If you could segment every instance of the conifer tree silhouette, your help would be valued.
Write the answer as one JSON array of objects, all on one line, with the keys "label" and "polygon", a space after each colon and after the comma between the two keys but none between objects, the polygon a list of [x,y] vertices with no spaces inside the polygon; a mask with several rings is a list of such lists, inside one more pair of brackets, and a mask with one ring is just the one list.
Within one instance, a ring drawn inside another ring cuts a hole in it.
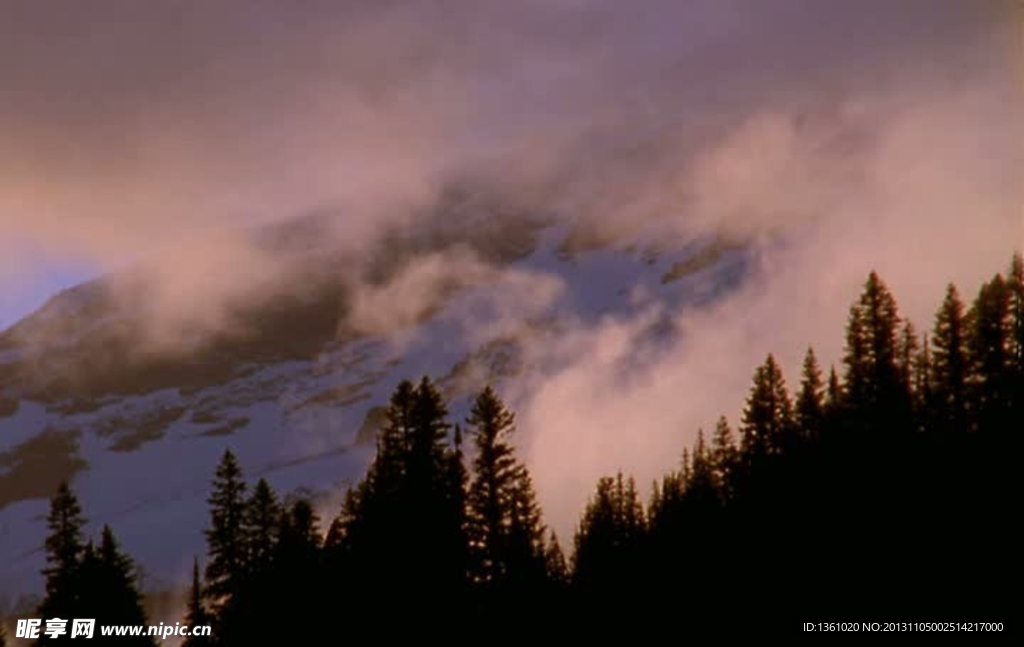
[{"label": "conifer tree silhouette", "polygon": [[205,574],[206,585],[205,596],[214,616],[219,618],[220,613],[233,594],[238,591],[245,577],[246,561],[246,541],[244,529],[245,513],[245,485],[240,467],[233,453],[229,450],[224,453],[215,473],[212,492],[208,500],[210,507],[210,527],[205,531],[208,547],[208,561]]},{"label": "conifer tree silhouette", "polygon": [[468,497],[469,512],[468,521],[470,547],[473,560],[473,582],[485,589],[506,592],[511,586],[520,590],[531,585],[538,586],[544,574],[543,527],[528,471],[516,457],[510,441],[515,428],[514,416],[489,385],[476,398],[467,421],[476,449],[473,474]]},{"label": "conifer tree silhouette", "polygon": [[944,301],[936,316],[932,340],[932,374],[931,385],[936,416],[932,419],[933,431],[940,433],[959,433],[968,431],[968,409],[966,400],[968,372],[966,325],[964,319],[964,308],[954,284],[949,284]]},{"label": "conifer tree silhouette", "polygon": [[[198,559],[194,559],[191,582],[183,624],[192,628],[212,625],[212,619],[205,607],[203,595],[203,589],[200,577]],[[182,642],[182,647],[212,647],[212,636],[196,635],[190,635]]]},{"label": "conifer tree silhouette", "polygon": [[898,333],[901,321],[895,299],[876,272],[871,272],[860,297],[851,307],[848,322],[844,357],[846,402],[853,427],[859,431],[910,430],[910,406],[899,366]]},{"label": "conifer tree silhouette", "polygon": [[780,452],[794,430],[793,409],[781,370],[773,355],[768,354],[764,364],[756,370],[752,386],[743,415],[742,437],[743,441],[742,448],[748,460],[755,461]]},{"label": "conifer tree silhouette", "polygon": [[821,372],[813,349],[809,347],[805,356],[801,384],[795,408],[796,422],[800,436],[805,439],[816,439],[820,434],[824,419],[824,388]]},{"label": "conifer tree silhouette", "polygon": [[[147,625],[147,620],[142,605],[142,597],[137,584],[137,574],[133,560],[122,552],[109,526],[104,526],[98,548],[88,543],[82,559],[81,574],[83,597],[75,617],[92,618],[100,625]],[[147,635],[135,636],[108,637],[96,636],[101,644],[123,644],[144,647],[155,645],[155,639]]]},{"label": "conifer tree silhouette", "polygon": [[971,379],[969,400],[973,403],[978,431],[985,433],[997,433],[1009,430],[1013,382],[1012,344],[1011,340],[1012,326],[1010,315],[1010,293],[1003,277],[997,274],[992,280],[982,285],[967,319],[970,323],[969,340],[969,355],[972,361],[969,373]]},{"label": "conifer tree silhouette", "polygon": [[[42,572],[45,578],[45,596],[38,610],[39,616],[45,619],[53,618],[70,619],[75,617],[88,593],[83,587],[81,573],[86,547],[83,531],[86,521],[77,498],[66,482],[62,482],[50,502],[50,509],[46,520],[49,533],[45,541],[46,566]],[[37,644],[46,646],[58,640],[42,634]]]}]

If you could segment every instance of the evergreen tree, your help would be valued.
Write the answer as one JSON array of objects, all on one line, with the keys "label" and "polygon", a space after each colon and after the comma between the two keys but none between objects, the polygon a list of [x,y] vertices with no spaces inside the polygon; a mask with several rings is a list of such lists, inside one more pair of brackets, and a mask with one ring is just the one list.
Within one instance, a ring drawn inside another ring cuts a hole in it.
[{"label": "evergreen tree", "polygon": [[937,432],[964,432],[968,430],[967,389],[968,365],[966,343],[966,325],[964,319],[964,307],[954,285],[949,284],[943,304],[937,314],[932,340],[933,351],[932,368],[932,386],[936,416],[933,422]]},{"label": "evergreen tree", "polygon": [[566,560],[557,537],[555,533],[551,531],[550,538],[545,547],[544,556],[545,569],[548,580],[556,590],[561,590],[568,586],[570,580],[570,576]]},{"label": "evergreen tree", "polygon": [[1024,256],[1019,252],[1014,255],[1010,270],[1006,280],[1009,297],[1010,341],[1010,398],[1008,404],[1008,421],[1018,421],[1024,418]]},{"label": "evergreen tree", "polygon": [[841,425],[841,421],[844,403],[844,393],[842,385],[834,366],[831,366],[825,396],[823,409],[826,421],[826,427],[832,430],[838,429]]},{"label": "evergreen tree", "polygon": [[250,497],[246,502],[243,531],[246,547],[246,564],[250,574],[255,574],[267,570],[270,566],[272,554],[276,545],[278,531],[281,524],[281,512],[276,495],[266,480],[261,478],[257,482]]},{"label": "evergreen tree", "polygon": [[416,389],[412,411],[412,436],[410,440],[405,479],[405,497],[410,506],[411,516],[419,541],[412,546],[413,568],[415,587],[421,589],[421,595],[427,596],[441,590],[455,596],[466,580],[466,557],[464,509],[458,506],[465,496],[464,491],[454,491],[453,488],[461,488],[463,484],[453,482],[451,475],[452,457],[448,439],[447,407],[439,391],[429,378],[424,377]]},{"label": "evergreen tree", "polygon": [[216,470],[213,485],[213,491],[208,501],[210,505],[211,525],[205,532],[208,546],[209,561],[206,567],[206,596],[215,616],[219,615],[225,604],[239,588],[244,579],[246,562],[245,512],[246,508],[244,494],[246,488],[238,462],[232,452],[226,450]]},{"label": "evergreen tree", "polygon": [[[647,520],[648,530],[652,536],[669,543],[681,536],[682,529],[679,521],[684,515],[687,488],[684,473],[689,469],[665,474],[660,482],[655,481],[653,485],[651,500],[648,507]],[[687,465],[689,461],[688,452],[684,451],[683,465]]]},{"label": "evergreen tree", "polygon": [[689,486],[693,475],[691,455],[688,448],[684,447],[681,458],[680,481],[680,494],[684,493]]},{"label": "evergreen tree", "polygon": [[734,471],[738,468],[739,452],[730,426],[725,416],[721,415],[717,421],[712,441],[711,459],[716,486],[724,502],[730,501],[734,493]]},{"label": "evergreen tree", "polygon": [[489,588],[501,589],[513,582],[521,584],[530,577],[536,579],[543,571],[543,527],[527,469],[516,458],[510,440],[515,429],[514,415],[489,386],[476,398],[467,421],[475,443],[474,474],[468,494],[468,532],[474,582]]},{"label": "evergreen tree", "polygon": [[462,447],[463,435],[461,427],[456,424],[451,449],[446,452],[446,485],[445,489],[446,515],[445,525],[450,529],[451,558],[453,563],[453,569],[463,574],[462,579],[467,581],[470,576],[471,562],[469,541],[468,498],[469,477],[465,465]]},{"label": "evergreen tree", "polygon": [[[342,512],[337,521],[340,529],[334,536],[340,539],[340,548],[347,556],[358,555],[358,559],[350,559],[351,565],[362,571],[359,577],[379,582],[398,576],[399,567],[396,560],[387,560],[387,554],[402,554],[402,547],[404,515],[402,492],[406,468],[409,440],[412,433],[412,410],[416,389],[410,380],[403,380],[392,394],[385,415],[385,423],[377,439],[376,453],[365,478],[347,493]],[[382,570],[371,578],[370,573],[376,569]]]},{"label": "evergreen tree", "polygon": [[391,596],[397,608],[414,609],[417,614],[427,614],[460,594],[466,578],[466,552],[464,512],[464,480],[455,464],[461,461],[461,451],[448,446],[447,408],[438,390],[427,377],[417,387],[404,380],[392,395],[378,442],[377,453],[364,479],[346,498],[336,534],[341,545],[331,551],[343,555],[349,577],[378,594]]},{"label": "evergreen tree", "polygon": [[924,334],[914,364],[914,385],[912,406],[914,410],[914,430],[920,432],[927,431],[932,428],[933,409],[932,366],[931,346],[928,336]]},{"label": "evergreen tree", "polygon": [[702,506],[716,506],[719,502],[719,493],[716,482],[715,466],[711,451],[706,447],[703,430],[699,427],[691,462],[690,477],[686,485],[685,495],[692,502]]},{"label": "evergreen tree", "polygon": [[756,370],[752,386],[743,415],[743,425],[742,429],[743,451],[748,460],[754,460],[780,452],[791,434],[794,427],[792,406],[781,371],[773,356],[769,353],[764,364]]},{"label": "evergreen tree", "polygon": [[[198,560],[194,559],[191,585],[183,624],[190,627],[208,626],[212,624],[212,619],[206,609],[203,600],[203,590],[201,584]],[[209,636],[196,636],[192,635],[187,637],[181,647],[211,647],[213,639]]]},{"label": "evergreen tree", "polygon": [[996,275],[992,280],[981,287],[968,318],[971,326],[968,356],[971,361],[971,397],[977,416],[977,426],[980,431],[987,433],[1002,431],[1009,428],[1012,385],[1010,295],[1002,275]]},{"label": "evergreen tree", "polygon": [[909,430],[911,426],[910,417],[910,405],[898,362],[899,350],[897,341],[900,319],[895,299],[875,272],[871,272],[860,299],[851,306],[847,329],[844,363],[846,368],[845,383],[848,410],[855,428],[876,431],[883,429]]},{"label": "evergreen tree", "polygon": [[586,593],[595,595],[600,598],[613,591],[628,590],[632,576],[636,576],[646,526],[643,512],[632,476],[627,481],[620,472],[615,478],[603,477],[598,481],[595,495],[588,504],[575,537],[575,562],[573,576],[575,585]]},{"label": "evergreen tree", "polygon": [[[256,591],[263,594],[256,596],[249,592],[247,604],[238,610],[239,644],[313,644],[323,640],[323,626],[310,620],[323,617],[331,611],[337,594],[337,583],[328,580],[323,572],[319,519],[311,503],[305,499],[298,499],[280,517],[279,539],[275,546],[269,569],[256,581]],[[275,627],[268,629],[252,622],[252,618],[273,615],[276,619]]]},{"label": "evergreen tree", "polygon": [[[77,498],[66,482],[62,482],[50,503],[50,509],[47,519],[48,534],[45,541],[46,566],[42,572],[45,578],[45,597],[37,611],[43,619],[53,618],[73,619],[80,610],[83,600],[91,593],[82,587],[81,566],[86,550],[82,531],[86,522]],[[39,640],[40,645],[51,644],[55,640],[44,635]]]},{"label": "evergreen tree", "polygon": [[277,554],[288,557],[294,564],[298,561],[311,562],[315,561],[315,555],[320,546],[320,539],[318,527],[319,519],[309,501],[305,499],[299,499],[292,506],[288,513],[283,517],[280,529],[280,540],[276,546]]},{"label": "evergreen tree", "polygon": [[919,349],[918,337],[914,325],[907,319],[903,325],[900,343],[900,350],[898,362],[898,367],[901,380],[908,392],[913,393],[915,385],[914,374],[914,366]]},{"label": "evergreen tree", "polygon": [[806,439],[816,439],[820,434],[824,420],[824,390],[821,372],[813,349],[809,347],[804,360],[800,392],[797,398],[796,407],[796,423],[801,436]]},{"label": "evergreen tree", "polygon": [[[122,552],[109,526],[104,526],[98,548],[88,545],[83,555],[81,573],[84,598],[80,604],[77,617],[94,618],[98,625],[146,625],[147,621],[142,604],[142,597],[138,589],[137,574],[133,560]],[[155,643],[153,637],[143,636],[118,637],[117,644],[152,647]]]}]

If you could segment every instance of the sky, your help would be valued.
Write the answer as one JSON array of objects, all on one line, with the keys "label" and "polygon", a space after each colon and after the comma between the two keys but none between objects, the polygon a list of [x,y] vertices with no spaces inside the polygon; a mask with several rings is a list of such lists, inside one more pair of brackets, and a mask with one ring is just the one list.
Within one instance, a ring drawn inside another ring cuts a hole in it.
[{"label": "sky", "polygon": [[[148,342],[166,344],[183,330],[212,332],[229,324],[229,305],[287,285],[297,268],[252,246],[240,230],[324,209],[336,215],[337,243],[359,249],[385,226],[410,224],[453,183],[480,186],[514,207],[555,213],[585,231],[602,232],[654,217],[681,235],[777,235],[751,281],[725,302],[678,320],[685,338],[623,383],[617,371],[660,304],[639,308],[632,318],[579,325],[540,354],[565,358],[558,370],[518,387],[516,395],[542,492],[554,492],[565,479],[584,482],[624,461],[656,473],[679,450],[679,430],[711,425],[718,412],[734,412],[753,368],[771,348],[793,369],[808,342],[820,347],[827,365],[838,356],[844,310],[869,269],[879,269],[917,323],[927,322],[949,279],[971,292],[1023,245],[1024,82],[1019,4],[1008,0],[701,0],[341,1],[202,0],[63,2],[52,0],[0,0],[0,322],[8,324],[64,285],[144,259],[158,259]],[[616,437],[617,431],[641,415],[650,427],[649,441],[639,448]],[[564,459],[574,429],[586,429],[597,439],[575,465]],[[573,496],[546,506],[577,510],[582,494]],[[462,259],[430,273],[460,272]],[[666,405],[681,391],[691,394],[684,405]]]}]

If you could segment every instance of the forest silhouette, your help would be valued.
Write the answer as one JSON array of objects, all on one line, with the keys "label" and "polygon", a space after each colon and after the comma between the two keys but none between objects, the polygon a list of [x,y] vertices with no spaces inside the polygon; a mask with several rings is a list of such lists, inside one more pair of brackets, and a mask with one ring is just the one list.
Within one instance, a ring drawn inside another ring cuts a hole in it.
[{"label": "forest silhouette", "polygon": [[[263,478],[250,485],[233,453],[226,451],[215,472],[208,502],[207,555],[197,558],[182,624],[213,624],[213,637],[189,637],[186,646],[341,643],[349,625],[370,626],[374,635],[454,636],[472,626],[499,637],[557,624],[581,631],[671,625],[695,635],[797,631],[803,622],[1008,622],[1020,553],[1018,450],[1024,417],[1024,262],[1018,253],[1007,272],[985,282],[968,306],[951,284],[929,330],[921,334],[900,314],[895,297],[873,271],[849,311],[842,362],[825,372],[809,348],[799,378],[791,388],[772,354],[755,370],[741,418],[734,426],[723,416],[682,453],[678,468],[651,484],[639,484],[626,473],[599,479],[566,550],[545,524],[528,468],[515,452],[516,418],[493,388],[483,385],[467,419],[453,426],[442,393],[430,379],[401,382],[392,394],[370,466],[334,518],[320,519],[307,499],[285,503]],[[145,617],[134,564],[105,527],[97,544],[84,538],[85,518],[73,492],[64,484],[53,498],[47,522],[44,618],[95,617],[98,624],[142,624]],[[155,644],[152,638],[116,638],[117,644]],[[624,432],[643,442],[643,419]]]}]

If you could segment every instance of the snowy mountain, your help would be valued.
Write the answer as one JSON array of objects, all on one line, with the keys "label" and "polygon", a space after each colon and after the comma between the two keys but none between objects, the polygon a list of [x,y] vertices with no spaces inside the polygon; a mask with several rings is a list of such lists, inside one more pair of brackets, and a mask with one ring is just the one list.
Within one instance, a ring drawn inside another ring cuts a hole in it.
[{"label": "snowy mountain", "polygon": [[[323,517],[334,515],[345,487],[361,477],[370,457],[382,406],[400,379],[430,375],[439,381],[452,405],[452,421],[464,418],[467,399],[487,381],[501,385],[546,370],[544,355],[527,351],[536,341],[556,339],[567,323],[628,314],[640,300],[665,302],[675,311],[719,297],[740,283],[752,257],[748,246],[720,238],[685,239],[653,223],[603,238],[558,219],[520,215],[474,200],[444,204],[443,217],[423,219],[420,225],[391,230],[357,251],[333,243],[330,216],[309,217],[259,230],[253,243],[296,266],[286,287],[240,304],[232,319],[246,324],[202,335],[184,349],[148,349],[143,343],[150,286],[145,266],[67,289],[0,335],[0,602],[40,591],[46,499],[62,479],[71,479],[94,529],[107,522],[143,568],[145,589],[155,590],[180,584],[195,555],[203,555],[207,495],[213,468],[226,447],[237,453],[249,481],[265,476],[279,492],[311,495]],[[668,320],[651,326],[651,342],[674,333]]]}]

